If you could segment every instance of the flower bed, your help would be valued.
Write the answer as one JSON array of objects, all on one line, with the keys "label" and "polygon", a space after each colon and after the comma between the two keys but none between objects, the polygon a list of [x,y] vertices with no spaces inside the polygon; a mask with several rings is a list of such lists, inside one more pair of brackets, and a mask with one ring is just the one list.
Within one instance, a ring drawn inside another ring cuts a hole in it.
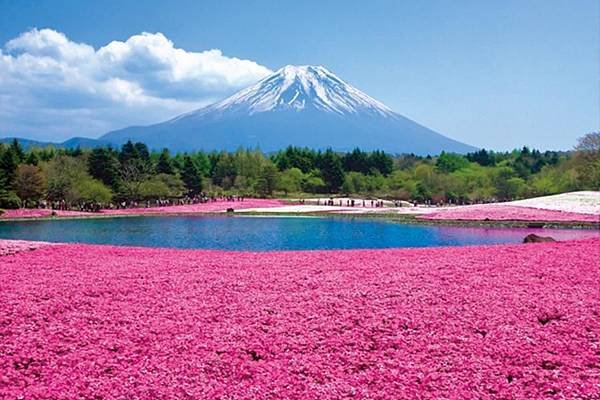
[{"label": "flower bed", "polygon": [[5,256],[14,254],[25,251],[29,251],[34,250],[47,245],[52,245],[52,243],[44,242],[39,242],[19,240],[8,240],[0,239],[0,256]]},{"label": "flower bed", "polygon": [[600,214],[600,191],[579,191],[541,197],[536,198],[532,198],[510,202],[511,205],[544,209],[589,214]]},{"label": "flower bed", "polygon": [[240,399],[269,398],[375,398],[595,398],[600,392],[600,296],[599,277],[600,239],[554,243],[450,248],[252,253],[76,245],[57,245],[0,257],[0,398],[217,398]]},{"label": "flower bed", "polygon": [[527,207],[496,204],[491,204],[487,205],[460,206],[453,208],[448,208],[419,216],[416,218],[432,220],[458,220],[481,221],[485,220],[500,221],[531,221],[554,222],[583,222],[600,223],[600,215],[588,214],[541,209]]},{"label": "flower bed", "polygon": [[107,209],[101,210],[100,213],[93,213],[73,211],[68,211],[44,209],[27,209],[7,210],[0,215],[0,219],[41,218],[51,217],[53,210],[57,217],[70,217],[93,216],[103,215],[107,216],[114,215],[130,215],[153,214],[187,214],[225,211],[229,208],[238,209],[254,208],[265,207],[263,208],[280,206],[284,203],[280,200],[264,199],[246,199],[243,201],[219,201],[195,204],[158,207],[117,209],[113,210]]},{"label": "flower bed", "polygon": [[169,214],[184,213],[193,213],[216,212],[226,211],[228,208],[239,209],[266,207],[277,207],[282,205],[283,201],[272,199],[247,199],[243,201],[219,201],[195,204],[188,205],[142,208],[111,210],[103,210],[102,214],[117,215],[140,214],[165,213]]},{"label": "flower bed", "polygon": [[54,210],[54,212],[56,217],[74,217],[94,215],[94,214],[85,212],[43,209],[30,209],[25,208],[21,209],[12,209],[6,210],[0,215],[0,219],[12,219],[35,218],[44,218],[51,217]]}]

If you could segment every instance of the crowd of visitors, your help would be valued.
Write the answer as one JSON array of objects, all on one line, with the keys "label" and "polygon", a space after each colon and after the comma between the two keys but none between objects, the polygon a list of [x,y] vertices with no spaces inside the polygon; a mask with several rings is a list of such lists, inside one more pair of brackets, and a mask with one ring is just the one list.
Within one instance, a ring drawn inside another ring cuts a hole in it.
[{"label": "crowd of visitors", "polygon": [[[316,205],[340,206],[353,207],[365,207],[378,208],[387,206],[384,200],[376,199],[354,199],[350,198],[342,199],[335,199],[331,197],[327,199],[316,199]],[[387,205],[396,207],[400,207],[401,205],[400,201],[388,201]],[[302,200],[300,204],[304,204],[306,200]]]},{"label": "crowd of visitors", "polygon": [[[498,202],[496,198],[493,198],[487,201],[473,202],[453,202],[451,199],[446,202],[434,202],[427,200],[422,203],[419,203],[415,201],[393,200],[370,199],[336,198],[331,197],[329,198],[320,198],[308,200],[310,204],[333,206],[381,208],[386,207],[409,207],[413,206],[440,207],[445,207],[455,205],[482,204]],[[300,204],[306,204],[306,200],[300,200]]]},{"label": "crowd of visitors", "polygon": [[115,210],[120,209],[140,208],[163,207],[168,206],[187,205],[204,203],[221,201],[234,202],[242,202],[245,198],[242,196],[233,196],[235,195],[220,196],[203,193],[196,196],[186,196],[181,198],[163,199],[150,199],[142,201],[125,201],[105,203],[91,202],[85,202],[71,203],[64,200],[54,201],[41,200],[37,202],[24,203],[23,207],[28,208],[49,209],[53,210],[91,212],[99,212],[103,209]]},{"label": "crowd of visitors", "polygon": [[[150,199],[137,201],[131,200],[106,203],[86,202],[71,203],[64,200],[56,201],[41,200],[36,202],[23,202],[23,208],[31,208],[67,211],[94,212],[99,212],[104,209],[113,210],[139,208],[164,207],[171,206],[188,205],[212,202],[243,202],[246,197],[233,195],[217,195],[205,193],[200,193],[199,195],[193,196],[187,196],[179,198],[155,199]],[[417,206],[419,203],[396,200],[338,198],[328,197],[330,198],[304,199],[297,200],[299,204],[311,204],[331,206],[362,207],[374,208],[395,207]],[[449,204],[438,204],[427,201],[420,205],[428,206],[442,206],[453,205],[451,201]]]}]

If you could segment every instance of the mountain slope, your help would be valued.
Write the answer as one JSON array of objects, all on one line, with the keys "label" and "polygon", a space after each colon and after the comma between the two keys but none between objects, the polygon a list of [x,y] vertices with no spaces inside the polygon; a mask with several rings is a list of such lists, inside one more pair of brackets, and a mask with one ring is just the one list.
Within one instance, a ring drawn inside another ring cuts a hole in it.
[{"label": "mountain slope", "polygon": [[331,147],[336,150],[350,150],[357,146],[365,150],[381,149],[393,153],[436,154],[443,150],[461,153],[471,151],[476,148],[448,138],[394,112],[384,105],[343,81],[322,66],[286,66],[258,83],[210,106],[177,117],[163,123],[142,127],[131,127],[107,133],[99,139],[119,145],[128,139],[146,142],[152,149],[166,147],[176,151],[205,150],[234,150],[239,147],[259,147],[265,151],[277,150],[290,145],[305,146],[313,148]]}]

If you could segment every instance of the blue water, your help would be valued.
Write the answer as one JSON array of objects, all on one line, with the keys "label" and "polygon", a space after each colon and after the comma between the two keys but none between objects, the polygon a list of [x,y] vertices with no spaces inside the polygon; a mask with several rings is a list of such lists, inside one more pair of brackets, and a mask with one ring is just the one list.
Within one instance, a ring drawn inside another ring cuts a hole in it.
[{"label": "blue water", "polygon": [[240,216],[153,216],[141,217],[5,222],[0,222],[0,238],[58,242],[73,242],[154,247],[199,248],[234,250],[284,250],[372,248],[454,246],[481,244],[518,243],[529,233],[552,236],[557,239],[581,238],[595,236],[600,236],[600,232],[591,230],[548,230],[525,228],[475,228],[402,224],[396,222],[358,218],[322,217],[262,217]]}]

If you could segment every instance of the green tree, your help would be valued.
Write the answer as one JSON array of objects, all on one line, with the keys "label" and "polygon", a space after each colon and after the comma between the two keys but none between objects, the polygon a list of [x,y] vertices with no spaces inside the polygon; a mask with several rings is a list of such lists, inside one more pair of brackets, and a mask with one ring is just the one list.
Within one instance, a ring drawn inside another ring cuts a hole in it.
[{"label": "green tree", "polygon": [[254,185],[261,176],[262,176],[264,167],[273,162],[266,158],[263,153],[257,150],[253,151],[239,149],[232,156],[232,161],[233,167],[231,177],[237,181],[237,177],[243,176],[245,181],[249,185]]},{"label": "green tree", "polygon": [[199,194],[202,190],[202,178],[200,175],[197,167],[190,156],[186,155],[184,158],[184,162],[183,169],[181,174],[181,178],[184,183],[189,195],[195,195]]},{"label": "green tree", "polygon": [[318,171],[313,171],[305,176],[301,184],[302,190],[308,193],[322,193],[326,191],[326,185],[322,178],[317,175]]},{"label": "green tree", "polygon": [[290,146],[283,151],[281,151],[274,155],[273,160],[279,169],[281,171],[292,168],[298,168],[305,174],[316,168],[316,162],[317,156],[314,150]]},{"label": "green tree", "polygon": [[130,200],[137,200],[141,198],[141,186],[150,176],[143,164],[136,161],[128,161],[121,165],[120,172],[119,187],[120,197]]},{"label": "green tree", "polygon": [[456,196],[463,200],[474,202],[475,201],[489,200],[495,195],[495,188],[492,183],[489,172],[489,168],[485,168],[476,163],[472,163],[466,168],[458,170],[449,175],[456,179],[453,183]]},{"label": "green tree", "polygon": [[416,200],[422,202],[429,200],[432,198],[432,192],[430,188],[425,182],[419,181],[418,181],[413,192],[412,194],[411,192],[411,197]]},{"label": "green tree", "polygon": [[193,156],[193,160],[195,163],[201,176],[205,177],[209,175],[211,166],[210,161],[206,153],[202,151],[199,151]]},{"label": "green tree", "polygon": [[277,189],[284,191],[286,195],[290,193],[296,193],[302,190],[301,186],[303,180],[305,176],[299,168],[293,168],[287,169],[279,174],[279,178],[278,182]]},{"label": "green tree", "polygon": [[85,175],[85,171],[78,160],[72,157],[64,155],[58,155],[41,166],[47,183],[47,199],[54,201],[67,200],[74,181],[81,178]]},{"label": "green tree", "polygon": [[104,184],[117,190],[120,178],[120,171],[121,167],[116,152],[110,148],[98,147],[92,150],[88,158],[87,165],[89,174],[94,178],[99,180]]},{"label": "green tree", "polygon": [[477,163],[482,166],[491,166],[495,164],[493,153],[489,152],[485,149],[478,150],[480,151],[466,154],[466,157],[469,161]]},{"label": "green tree", "polygon": [[119,155],[120,166],[119,191],[121,197],[130,200],[136,200],[142,197],[141,188],[144,181],[148,180],[154,173],[150,155],[147,146],[141,142],[133,143],[130,140],[123,145]]},{"label": "green tree", "polygon": [[181,179],[177,176],[168,174],[158,174],[143,182],[140,188],[140,193],[142,198],[150,199],[163,198],[179,197],[187,192],[185,185]]},{"label": "green tree", "polygon": [[272,195],[277,185],[278,177],[278,171],[276,166],[270,162],[264,165],[261,172],[258,182],[257,188],[260,195],[264,196],[268,196]]},{"label": "green tree", "polygon": [[343,167],[346,172],[358,172],[366,174],[369,173],[372,166],[376,168],[372,160],[367,153],[362,151],[358,148],[355,148],[352,152],[344,154],[342,161]]},{"label": "green tree", "polygon": [[213,175],[212,176],[214,184],[222,187],[225,189],[229,189],[234,185],[235,179],[238,174],[235,158],[232,154],[225,152],[221,152],[217,161],[214,167]]},{"label": "green tree", "polygon": [[505,166],[498,166],[493,173],[493,183],[496,189],[496,193],[495,193],[499,200],[511,200],[519,196],[525,185],[524,179],[517,177],[515,171],[511,167]]},{"label": "green tree", "polygon": [[17,169],[14,185],[16,193],[21,200],[35,201],[39,200],[42,196],[45,190],[45,182],[44,177],[40,168],[34,165],[20,164]]},{"label": "green tree", "polygon": [[442,152],[439,156],[436,161],[436,169],[443,173],[451,173],[467,167],[469,164],[468,160],[459,154],[449,153]]},{"label": "green tree", "polygon": [[6,188],[11,188],[14,182],[16,175],[16,170],[19,163],[19,159],[15,150],[13,146],[8,146],[10,147],[4,149],[0,155],[0,183]]},{"label": "green tree", "polygon": [[147,145],[141,142],[137,142],[134,144],[135,150],[137,153],[137,157],[140,159],[144,162],[149,164],[150,162],[150,153],[148,148]]},{"label": "green tree", "polygon": [[143,182],[140,187],[140,196],[142,199],[146,199],[165,198],[170,197],[170,191],[168,186],[163,181],[153,178],[152,178]]},{"label": "green tree", "polygon": [[357,172],[352,171],[345,174],[345,178],[342,187],[342,192],[349,195],[349,194],[364,193],[368,190],[368,178],[363,173]]},{"label": "green tree", "polygon": [[319,162],[320,166],[321,174],[325,183],[327,191],[331,193],[338,192],[344,180],[344,173],[340,157],[331,149],[327,149],[321,157]]},{"label": "green tree", "polygon": [[[411,171],[407,170],[396,170],[389,176],[387,180],[389,188],[393,195],[393,197],[404,200],[408,200],[411,199],[411,193],[414,193],[416,190],[416,182]],[[409,168],[413,166],[409,164]]]},{"label": "green tree", "polygon": [[25,159],[25,164],[37,166],[40,160],[40,158],[37,151],[36,151],[32,149],[27,155]]},{"label": "green tree", "polygon": [[81,162],[81,159],[65,155],[58,155],[54,158],[41,166],[47,183],[47,198],[50,200],[59,201],[64,200],[68,203],[72,204],[82,202],[94,202],[105,203],[110,201],[112,197],[112,192],[102,182],[91,177],[87,171],[86,164]]},{"label": "green tree", "polygon": [[577,171],[573,166],[573,162],[563,162],[562,164],[556,165],[545,165],[540,172],[532,176],[529,186],[531,187],[531,195],[540,196],[555,194],[566,192],[575,191],[580,188],[580,184]]},{"label": "green tree", "polygon": [[163,149],[159,156],[156,168],[156,172],[159,174],[174,174],[174,169],[171,160],[170,154],[168,149]]},{"label": "green tree", "polygon": [[153,173],[151,160],[148,148],[144,143],[139,142],[133,143],[128,140],[122,147],[118,157],[122,166],[131,165],[140,171],[147,173]]},{"label": "green tree", "polygon": [[13,153],[17,159],[18,163],[24,162],[25,158],[25,153],[21,145],[17,139],[13,139],[11,143],[9,148]]},{"label": "green tree", "polygon": [[131,140],[128,140],[121,148],[121,150],[119,154],[119,160],[122,164],[126,163],[132,159],[136,159],[139,158],[139,154],[136,147],[135,146]]},{"label": "green tree", "polygon": [[74,182],[69,194],[69,199],[73,202],[87,202],[105,204],[111,202],[113,195],[111,190],[100,181],[92,178],[90,176],[86,176]]},{"label": "green tree", "polygon": [[592,132],[585,135],[579,139],[575,149],[576,150],[577,170],[580,182],[582,187],[591,190],[600,190],[600,132]]},{"label": "green tree", "polygon": [[158,174],[153,178],[164,183],[168,187],[169,191],[168,197],[179,197],[185,194],[186,190],[186,187],[184,183],[178,175]]},{"label": "green tree", "polygon": [[373,152],[369,155],[369,163],[370,169],[375,169],[380,173],[385,176],[389,175],[393,170],[393,161],[391,157],[386,154],[382,151],[377,150]]},{"label": "green tree", "polygon": [[371,174],[365,176],[366,189],[367,193],[372,194],[382,193],[383,194],[387,193],[388,189],[387,184],[387,179],[377,170],[372,170]]},{"label": "green tree", "polygon": [[0,209],[4,208],[7,209],[19,209],[22,205],[21,200],[14,191],[10,191],[5,189],[4,187],[0,186]]}]

